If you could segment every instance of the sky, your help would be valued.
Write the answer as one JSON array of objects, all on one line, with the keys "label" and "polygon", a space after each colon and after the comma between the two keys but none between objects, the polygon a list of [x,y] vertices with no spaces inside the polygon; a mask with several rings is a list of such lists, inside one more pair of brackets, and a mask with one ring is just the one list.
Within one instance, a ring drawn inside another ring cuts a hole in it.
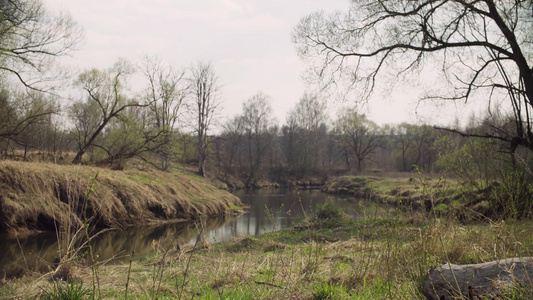
[{"label": "sky", "polygon": [[[305,66],[298,56],[291,40],[291,33],[302,17],[319,10],[330,12],[337,10],[347,10],[348,0],[175,0],[44,0],[46,7],[54,12],[67,11],[85,31],[84,41],[68,60],[68,64],[82,70],[95,67],[103,69],[111,66],[121,57],[137,63],[145,55],[156,55],[177,67],[188,67],[199,62],[211,62],[222,86],[223,109],[220,114],[225,119],[242,112],[242,103],[260,91],[269,96],[275,116],[282,125],[289,111],[311,87],[307,87],[302,77]],[[379,124],[407,122],[415,123],[425,120],[415,113],[417,93],[409,89],[399,94],[389,95],[378,94],[362,112]],[[327,99],[331,119],[343,104],[333,99]]]}]

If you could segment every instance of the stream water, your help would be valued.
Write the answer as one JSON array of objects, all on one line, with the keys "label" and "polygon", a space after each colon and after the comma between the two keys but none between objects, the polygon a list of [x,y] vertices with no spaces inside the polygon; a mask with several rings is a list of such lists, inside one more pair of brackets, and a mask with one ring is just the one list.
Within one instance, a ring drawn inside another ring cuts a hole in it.
[{"label": "stream water", "polygon": [[[358,219],[368,216],[383,215],[385,208],[359,200],[327,195],[318,191],[310,190],[296,192],[292,190],[261,190],[257,191],[238,191],[234,193],[250,208],[246,213],[235,217],[227,217],[211,218],[201,222],[175,223],[152,226],[133,227],[122,230],[110,230],[98,235],[92,242],[94,252],[100,262],[128,258],[135,249],[135,256],[148,254],[158,249],[166,249],[175,248],[177,244],[194,244],[200,233],[204,239],[212,243],[227,241],[240,236],[260,234],[289,227],[303,220],[305,216],[315,211],[318,206],[327,203],[332,203],[341,208],[352,217]],[[57,237],[55,233],[43,233],[17,239],[4,239],[0,244],[0,277],[8,277],[17,276],[26,270],[37,271],[48,271],[52,262],[57,260],[58,254],[58,248]]]}]

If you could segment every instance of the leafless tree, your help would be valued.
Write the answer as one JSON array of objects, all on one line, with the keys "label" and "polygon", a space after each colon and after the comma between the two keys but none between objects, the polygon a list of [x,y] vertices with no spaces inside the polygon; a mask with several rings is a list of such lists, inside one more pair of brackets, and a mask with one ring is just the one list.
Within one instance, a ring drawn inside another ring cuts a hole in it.
[{"label": "leafless tree", "polygon": [[107,157],[99,159],[95,163],[111,165],[112,168],[119,169],[123,169],[128,159],[136,157],[158,168],[162,167],[158,164],[153,162],[152,157],[153,153],[164,153],[169,149],[170,140],[164,135],[168,132],[153,126],[149,109],[140,105],[127,107],[118,117],[112,119],[106,127],[102,135],[102,141],[93,145],[105,153]]},{"label": "leafless tree", "polygon": [[276,124],[277,122],[273,116],[272,108],[271,108],[268,96],[260,92],[252,97],[247,102],[243,103],[243,113],[241,117],[244,134],[246,141],[246,149],[248,160],[248,171],[244,183],[247,187],[254,183],[258,171],[262,165],[264,156],[277,135],[278,128]]},{"label": "leafless tree", "polygon": [[59,114],[60,108],[53,96],[35,90],[25,91],[10,91],[3,89],[0,93],[0,138],[7,147],[11,143],[24,148],[24,158],[25,160],[28,148],[38,148],[39,146],[36,141],[39,133],[51,126],[51,121],[52,115]]},{"label": "leafless tree", "polygon": [[241,116],[237,115],[226,122],[223,126],[223,130],[218,141],[217,149],[219,152],[217,155],[217,161],[218,167],[224,169],[224,176],[235,175],[234,169],[237,168],[241,169],[242,165],[238,164],[243,162],[239,158],[243,155],[242,142],[244,134],[243,129],[243,120]]},{"label": "leafless tree", "polygon": [[414,137],[415,139],[413,127],[417,125],[412,125],[407,123],[403,123],[394,127],[392,137],[393,135],[394,140],[392,141],[396,150],[400,151],[401,169],[403,171],[409,171],[408,167],[409,163],[408,155],[414,144]]},{"label": "leafless tree", "polygon": [[0,5],[0,71],[13,76],[25,86],[32,89],[45,90],[51,88],[42,84],[57,79],[58,73],[52,74],[52,64],[55,58],[66,55],[81,41],[83,34],[81,28],[65,13],[53,14],[47,11],[40,0],[1,0]]},{"label": "leafless tree", "polygon": [[[363,170],[363,162],[380,146],[385,137],[384,133],[378,125],[367,119],[365,115],[357,113],[354,109],[349,109],[341,113],[335,125],[335,133],[340,139],[341,146],[346,152],[346,156],[354,156],[358,172]],[[347,157],[347,162],[349,161]]]},{"label": "leafless tree", "polygon": [[283,138],[282,140],[285,156],[290,169],[294,172],[297,177],[302,177],[308,174],[309,170],[318,167],[320,161],[326,157],[324,146],[322,142],[323,138],[327,135],[327,130],[326,123],[327,119],[326,110],[326,103],[316,95],[306,93],[289,113],[287,119],[287,124],[281,128]]},{"label": "leafless tree", "polygon": [[164,65],[160,59],[156,57],[146,57],[143,62],[142,71],[148,83],[148,87],[145,91],[145,97],[149,105],[154,125],[158,130],[162,131],[161,137],[164,141],[165,146],[159,148],[160,163],[160,167],[164,170],[168,169],[173,142],[173,135],[186,97],[188,93],[188,87],[185,78],[185,71],[176,69],[170,65]]},{"label": "leafless tree", "polygon": [[409,171],[412,166],[415,165],[419,167],[430,165],[435,162],[436,158],[433,147],[436,139],[438,135],[438,131],[432,127],[427,125],[416,125],[405,123],[403,123],[396,126],[393,130],[393,146],[399,153],[399,158],[402,171]]},{"label": "leafless tree", "polygon": [[210,63],[199,63],[192,68],[191,84],[190,85],[196,119],[197,148],[198,162],[198,172],[201,176],[205,176],[206,162],[208,151],[208,133],[217,109],[221,102],[220,95],[220,87],[218,84],[218,79],[212,66]]},{"label": "leafless tree", "polygon": [[468,101],[473,97],[485,97],[488,109],[493,102],[507,102],[514,113],[516,131],[510,136],[483,134],[477,136],[490,137],[506,141],[514,152],[519,144],[533,151],[533,137],[531,116],[533,105],[533,82],[532,61],[533,57],[532,2],[524,0],[508,1],[486,0],[420,0],[414,1],[392,0],[352,0],[349,12],[332,14],[316,13],[304,18],[296,28],[293,37],[301,56],[315,62],[310,69],[323,85],[334,84],[346,80],[361,93],[364,100],[370,95],[380,79],[411,75],[418,76],[418,72],[425,67],[432,67],[441,72],[443,87],[432,87],[425,99]]}]

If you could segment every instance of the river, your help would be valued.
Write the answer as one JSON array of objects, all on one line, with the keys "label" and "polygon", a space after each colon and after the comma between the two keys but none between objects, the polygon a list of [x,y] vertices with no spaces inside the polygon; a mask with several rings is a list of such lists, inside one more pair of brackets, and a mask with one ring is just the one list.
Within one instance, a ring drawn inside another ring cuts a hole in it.
[{"label": "river", "polygon": [[[100,262],[127,259],[135,249],[135,256],[145,255],[158,250],[163,251],[183,244],[194,244],[200,233],[203,239],[211,243],[227,241],[242,236],[260,234],[289,227],[300,222],[320,205],[331,203],[339,207],[352,217],[358,219],[370,216],[383,215],[386,208],[351,198],[327,195],[319,191],[311,190],[298,191],[292,190],[279,189],[275,190],[241,191],[234,192],[249,209],[246,213],[238,216],[211,218],[201,222],[175,223],[152,226],[133,227],[122,230],[109,230],[100,234],[93,239],[92,243],[94,252]],[[0,277],[11,277],[21,275],[26,270],[43,272],[49,270],[52,261],[57,261],[58,253],[57,233],[42,233],[18,239],[6,239],[0,243]]]}]

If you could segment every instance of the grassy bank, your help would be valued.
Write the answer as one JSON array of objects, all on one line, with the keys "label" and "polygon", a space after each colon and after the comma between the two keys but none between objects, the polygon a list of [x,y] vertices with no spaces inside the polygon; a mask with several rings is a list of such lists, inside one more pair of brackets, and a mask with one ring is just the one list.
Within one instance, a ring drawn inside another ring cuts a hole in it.
[{"label": "grassy bank", "polygon": [[[487,218],[498,219],[500,212],[491,208],[490,197],[491,189],[476,190],[471,187],[467,187],[452,179],[434,178],[415,175],[415,177],[387,177],[365,176],[344,176],[330,179],[322,188],[323,193],[351,195],[357,198],[363,198],[398,207],[411,212],[433,212],[439,216],[446,216],[456,218],[465,223],[469,223],[473,221],[486,221]],[[430,198],[428,192],[432,193]]]},{"label": "grassy bank", "polygon": [[[69,287],[100,298],[111,299],[340,299],[425,299],[421,292],[421,284],[429,269],[445,262],[461,264],[483,262],[501,258],[533,255],[533,236],[529,233],[533,228],[532,222],[503,222],[466,225],[425,216],[414,223],[398,217],[373,218],[357,221],[346,218],[337,208],[326,205],[303,224],[287,230],[267,234],[257,237],[244,237],[231,242],[209,245],[202,242],[179,249],[166,249],[154,241],[154,253],[129,262],[117,265],[98,266],[97,270],[73,264],[67,266],[59,273],[70,282],[53,281],[54,274],[27,276],[23,278],[4,282],[0,290],[0,297],[8,298],[14,296],[26,298],[58,295],[58,288],[64,290]],[[529,299],[533,294],[530,288],[523,288],[501,299]]]},{"label": "grassy bank", "polygon": [[[94,261],[88,266],[75,259],[61,264],[53,271],[45,275],[28,273],[21,278],[0,280],[0,299],[26,298],[55,299],[62,294],[84,294],[79,299],[99,298],[104,299],[425,299],[421,291],[422,282],[430,269],[447,262],[458,264],[478,263],[512,257],[533,256],[533,221],[492,221],[465,223],[452,217],[442,218],[435,212],[394,210],[388,215],[357,220],[350,219],[337,207],[327,204],[308,215],[306,221],[290,229],[254,237],[242,237],[231,242],[209,245],[201,237],[196,244],[177,247],[161,244],[157,239],[152,242],[153,253],[118,264],[102,264]],[[408,196],[432,202],[454,188],[440,181],[424,179],[416,183],[403,178],[386,181],[373,188],[390,196],[392,190],[398,190],[393,199],[407,202]],[[533,292],[532,286],[517,287],[502,295],[501,299],[532,299]],[[200,220],[196,223],[199,233],[209,226]]]},{"label": "grassy bank", "polygon": [[207,183],[200,177],[180,171],[166,172],[131,170],[120,171],[84,166],[60,165],[44,163],[30,163],[3,161],[0,164],[0,233],[9,234],[41,230],[55,230],[62,227],[78,228],[85,223],[100,228],[128,226],[169,221],[197,219],[201,216],[219,215],[234,211],[240,204],[239,199],[227,192],[219,190]]}]

